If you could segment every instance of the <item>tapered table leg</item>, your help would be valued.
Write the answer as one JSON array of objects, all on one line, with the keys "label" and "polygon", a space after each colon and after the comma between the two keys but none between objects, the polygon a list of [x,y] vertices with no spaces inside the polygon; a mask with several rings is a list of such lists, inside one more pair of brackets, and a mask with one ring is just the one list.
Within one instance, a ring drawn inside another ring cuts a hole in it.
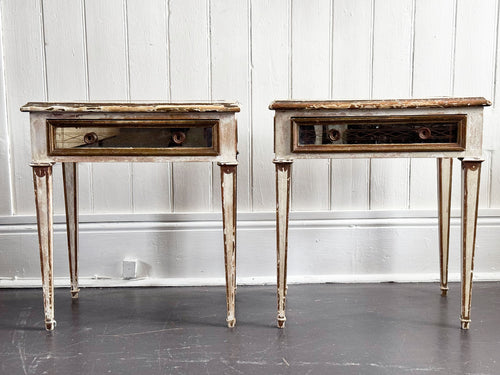
[{"label": "tapered table leg", "polygon": [[45,324],[47,330],[54,330],[56,323],[54,316],[54,294],[53,271],[53,223],[52,200],[52,164],[32,164],[34,184],[38,231],[41,268]]},{"label": "tapered table leg", "polygon": [[225,257],[226,298],[227,306],[227,324],[229,328],[234,327],[236,322],[235,313],[236,274],[236,213],[237,163],[217,163],[221,168],[221,186],[222,202],[223,224],[224,251]]},{"label": "tapered table leg", "polygon": [[483,160],[479,159],[463,159],[462,162],[462,282],[461,319],[461,329],[469,329],[470,321],[471,299],[473,272],[474,255],[476,234],[479,191],[481,164]]},{"label": "tapered table leg", "polygon": [[71,285],[71,294],[73,299],[77,299],[79,295],[78,274],[78,247],[79,243],[78,222],[78,168],[77,163],[69,162],[62,163],[63,169],[64,190],[66,213],[67,233],[68,247],[69,265]]},{"label": "tapered table leg", "polygon": [[451,194],[452,186],[452,158],[438,158],[437,161],[438,185],[438,211],[439,233],[440,286],[442,296],[446,296],[448,289],[448,269],[449,247],[450,219]]},{"label": "tapered table leg", "polygon": [[278,328],[284,328],[286,319],[285,311],[286,305],[286,287],[287,257],[288,233],[288,223],[290,199],[291,167],[293,161],[285,160],[274,160],[276,167],[276,196],[277,250],[277,302],[278,306],[277,321]]}]

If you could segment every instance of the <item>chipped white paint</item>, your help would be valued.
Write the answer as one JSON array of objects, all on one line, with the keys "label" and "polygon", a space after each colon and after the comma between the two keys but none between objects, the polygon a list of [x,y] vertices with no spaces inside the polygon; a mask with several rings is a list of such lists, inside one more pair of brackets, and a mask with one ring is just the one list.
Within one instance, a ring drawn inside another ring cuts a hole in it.
[{"label": "chipped white paint", "polygon": [[[349,104],[338,110],[326,109],[301,110],[293,109],[287,110],[276,109],[275,120],[277,124],[282,124],[282,131],[278,130],[278,134],[274,141],[275,153],[284,159],[313,159],[317,158],[346,159],[375,158],[431,158],[452,157],[456,158],[463,157],[482,157],[482,143],[483,103],[478,107],[465,106],[453,108],[399,108],[389,109],[383,108],[374,110],[371,105],[367,109],[361,108],[349,109]],[[440,151],[430,152],[380,152],[332,153],[323,152],[319,153],[292,153],[292,133],[287,126],[293,117],[316,116],[326,117],[345,116],[403,116],[422,115],[424,112],[426,115],[467,114],[466,136],[466,151],[444,152]],[[324,104],[318,104],[319,108]]]},{"label": "chipped white paint", "polygon": [[278,307],[277,322],[279,328],[284,328],[286,319],[285,313],[286,303],[286,287],[288,233],[288,218],[290,206],[291,164],[293,163],[289,160],[282,160],[276,159],[274,162],[276,166],[276,225],[277,247],[277,291]]},{"label": "chipped white paint", "polygon": [[[470,321],[470,301],[479,191],[479,176],[482,151],[482,107],[492,104],[483,98],[452,98],[448,99],[424,99],[357,101],[275,101],[268,107],[275,112],[274,142],[275,146],[277,217],[277,257],[278,279],[277,287],[278,303],[278,326],[283,328],[285,319],[286,275],[289,200],[290,166],[293,159],[332,158],[348,159],[353,158],[407,158],[416,157],[438,158],[440,260],[441,288],[442,294],[446,296],[447,286],[451,191],[452,158],[462,158],[463,201],[462,214],[462,263],[462,304],[461,327],[468,330]],[[457,132],[457,138],[464,137],[461,150],[447,150],[438,144],[430,144],[427,149],[417,150],[422,144],[409,142],[397,145],[401,149],[388,151],[375,139],[365,143],[355,144],[356,148],[345,148],[346,144],[331,143],[326,145],[313,143],[298,149],[298,130],[292,125],[302,119],[312,118],[333,119],[340,117],[360,117],[374,119],[380,116],[408,116],[406,122],[417,124],[421,116],[430,116],[434,119],[441,115],[465,115],[465,131]]]},{"label": "chipped white paint", "polygon": [[452,163],[453,159],[449,158],[439,158],[437,160],[438,196],[438,215],[439,235],[440,267],[440,278],[442,295],[445,296],[448,290],[448,266],[449,248],[450,226],[450,221],[451,213],[450,208],[451,204],[452,172]]},{"label": "chipped white paint", "polygon": [[[53,290],[53,225],[52,202],[52,165],[58,161],[63,161],[63,169],[67,224],[68,247],[72,298],[78,298],[78,218],[77,163],[84,161],[95,162],[160,161],[195,161],[218,162],[221,167],[221,180],[224,246],[226,273],[227,305],[227,322],[229,327],[234,327],[236,321],[235,314],[236,268],[236,184],[237,128],[235,114],[239,109],[236,103],[218,105],[213,103],[199,104],[189,104],[179,103],[177,108],[169,104],[157,104],[115,103],[110,108],[107,104],[53,103],[30,103],[22,107],[23,111],[30,112],[31,123],[33,168],[37,209],[46,329],[51,330],[55,328]],[[47,146],[51,141],[51,133],[49,129],[49,119],[76,120],[85,118],[91,128],[111,126],[107,121],[114,120],[126,121],[134,119],[181,120],[190,120],[196,125],[203,124],[208,117],[216,121],[218,131],[213,133],[214,154],[199,154],[186,148],[186,153],[162,155],[155,154],[155,149],[144,145],[136,149],[139,153],[126,156],[116,155],[113,148],[107,148],[107,154],[98,155],[92,154],[92,148],[78,148],[81,153],[77,154],[69,152],[56,158]]]},{"label": "chipped white paint", "polygon": [[236,322],[235,313],[236,274],[236,176],[237,164],[233,163],[219,163],[220,167],[222,203],[223,225],[224,250],[225,258],[226,291],[227,311],[227,322],[229,328],[234,327]]},{"label": "chipped white paint", "polygon": [[461,325],[462,329],[469,329],[470,321],[471,298],[476,236],[477,219],[477,215],[481,169],[481,163],[484,161],[480,159],[463,159],[462,162],[462,296]]},{"label": "chipped white paint", "polygon": [[53,330],[56,323],[54,319],[54,295],[53,272],[53,224],[52,201],[52,164],[40,164],[32,163],[35,192],[35,198],[38,222],[39,247],[42,278],[43,301],[45,317],[45,325],[47,330]]},{"label": "chipped white paint", "polygon": [[70,276],[71,292],[72,298],[77,299],[79,291],[78,280],[78,251],[79,245],[78,222],[78,167],[77,163],[72,163],[67,162],[62,163],[63,169],[64,193],[65,197],[66,218],[68,245],[68,252]]},{"label": "chipped white paint", "polygon": [[157,103],[151,102],[137,103],[129,103],[125,102],[117,103],[96,102],[56,103],[37,102],[35,103],[28,103],[20,109],[24,112],[49,112],[53,113],[62,112],[80,113],[81,112],[88,113],[97,112],[95,113],[109,112],[114,113],[133,112],[138,113],[147,112],[191,113],[196,112],[239,112],[240,108],[236,103],[230,102],[220,102],[178,103],[174,102],[170,103]]}]

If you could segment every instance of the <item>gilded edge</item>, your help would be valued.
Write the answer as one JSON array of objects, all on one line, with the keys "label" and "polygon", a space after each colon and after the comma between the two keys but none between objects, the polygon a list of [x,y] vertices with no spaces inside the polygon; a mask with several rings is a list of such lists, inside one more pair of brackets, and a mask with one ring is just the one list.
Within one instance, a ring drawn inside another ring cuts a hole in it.
[{"label": "gilded edge", "polygon": [[196,103],[140,103],[136,102],[126,103],[107,103],[103,102],[89,103],[82,102],[82,103],[73,102],[61,103],[39,102],[30,102],[19,108],[23,112],[114,112],[172,112],[177,113],[200,112],[240,112],[239,103],[233,102]]},{"label": "gilded edge", "polygon": [[377,100],[356,100],[352,101],[348,100],[305,101],[285,100],[274,101],[269,105],[269,109],[274,110],[324,110],[347,109],[391,109],[414,108],[436,108],[459,107],[489,106],[493,103],[482,97],[475,97],[473,98],[439,98],[417,99],[399,99]]}]

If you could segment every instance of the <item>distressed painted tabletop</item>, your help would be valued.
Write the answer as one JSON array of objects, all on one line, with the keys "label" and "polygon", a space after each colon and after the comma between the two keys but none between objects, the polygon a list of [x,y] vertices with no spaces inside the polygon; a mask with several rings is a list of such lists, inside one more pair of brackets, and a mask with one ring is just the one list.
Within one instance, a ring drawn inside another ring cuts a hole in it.
[{"label": "distressed painted tabletop", "polygon": [[417,99],[400,99],[378,100],[329,100],[325,101],[317,100],[313,101],[289,100],[281,100],[275,101],[270,104],[269,109],[276,110],[320,110],[353,109],[385,109],[420,108],[439,108],[460,107],[487,106],[491,105],[491,102],[482,97],[472,97],[470,98],[439,98]]},{"label": "distressed painted tabletop", "polygon": [[56,102],[52,103],[48,102],[30,102],[21,107],[21,111],[26,112],[181,112],[240,112],[239,104],[235,102],[206,102],[108,102]]}]

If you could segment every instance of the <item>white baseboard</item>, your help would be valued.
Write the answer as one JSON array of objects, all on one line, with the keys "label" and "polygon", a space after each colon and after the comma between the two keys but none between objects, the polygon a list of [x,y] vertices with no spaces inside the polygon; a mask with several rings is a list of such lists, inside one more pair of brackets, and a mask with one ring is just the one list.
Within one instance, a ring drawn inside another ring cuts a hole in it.
[{"label": "white baseboard", "polygon": [[[288,284],[313,284],[336,283],[344,284],[361,283],[384,283],[388,282],[401,283],[435,283],[439,282],[439,274],[379,274],[377,275],[310,275],[294,276],[289,278]],[[96,288],[129,287],[163,287],[212,286],[224,286],[225,282],[224,278],[179,278],[173,279],[163,278],[145,278],[133,280],[115,279],[105,279],[84,277],[79,279],[81,287]],[[10,279],[4,278],[0,280],[0,288],[41,288],[41,278],[22,278]],[[241,286],[270,285],[276,285],[276,277],[248,277],[238,278],[237,284]],[[500,281],[500,272],[490,273],[478,273],[474,274],[474,282]],[[56,288],[69,288],[69,278],[56,278],[54,283]],[[449,282],[460,282],[460,275],[457,273],[451,273],[449,276]]]},{"label": "white baseboard", "polygon": [[[289,241],[288,277],[289,283],[362,282],[426,282],[438,280],[437,218],[435,211],[349,211],[345,212],[295,212],[291,214]],[[224,285],[224,266],[220,214],[205,214],[123,215],[82,215],[80,229],[80,284],[87,287]],[[40,287],[40,274],[36,222],[33,216],[13,217],[0,217],[0,287]],[[275,284],[275,229],[274,212],[240,214],[238,222],[238,284],[243,285]],[[500,210],[480,210],[475,265],[475,280],[500,280]],[[68,286],[68,279],[66,240],[64,218],[56,215],[55,233],[54,268],[56,286]],[[450,281],[458,281],[460,268],[460,222],[456,214],[451,220]],[[121,276],[122,261],[126,258],[136,258],[141,266],[143,279],[123,280]]]}]

